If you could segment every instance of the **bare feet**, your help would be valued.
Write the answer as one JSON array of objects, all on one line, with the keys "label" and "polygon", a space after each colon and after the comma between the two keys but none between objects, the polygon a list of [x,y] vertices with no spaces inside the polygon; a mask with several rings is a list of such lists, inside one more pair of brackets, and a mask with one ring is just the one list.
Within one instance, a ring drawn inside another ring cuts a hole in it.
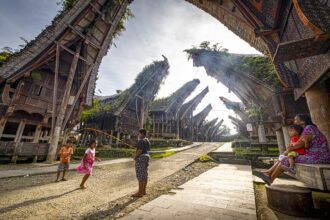
[{"label": "bare feet", "polygon": [[87,189],[87,187],[83,185],[80,185],[80,188],[83,189]]},{"label": "bare feet", "polygon": [[55,183],[59,182],[58,178],[56,181],[55,179]]},{"label": "bare feet", "polygon": [[62,177],[62,181],[67,181],[67,179],[63,178]]},{"label": "bare feet", "polygon": [[143,194],[137,193],[136,193],[131,196],[133,197],[143,197]]},{"label": "bare feet", "polygon": [[259,171],[262,173],[268,176],[270,176],[270,174],[266,171]]}]

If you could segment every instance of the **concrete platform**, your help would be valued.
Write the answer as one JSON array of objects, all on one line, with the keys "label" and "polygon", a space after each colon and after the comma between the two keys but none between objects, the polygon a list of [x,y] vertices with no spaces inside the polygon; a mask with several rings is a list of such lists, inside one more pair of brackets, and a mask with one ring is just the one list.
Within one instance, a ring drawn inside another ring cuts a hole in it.
[{"label": "concrete platform", "polygon": [[211,152],[210,155],[211,157],[217,161],[222,164],[231,164],[246,165],[250,165],[249,161],[242,157],[237,155],[233,152],[232,143],[229,142],[220,147],[216,150]]},{"label": "concrete platform", "polygon": [[246,165],[238,165],[222,164],[217,167],[213,168],[179,187],[183,190],[174,190],[172,195],[163,195],[152,201],[142,206],[122,219],[126,220],[137,219],[155,219],[159,220],[166,219],[187,219],[191,220],[196,219],[257,219],[256,214],[255,200],[251,167]]}]

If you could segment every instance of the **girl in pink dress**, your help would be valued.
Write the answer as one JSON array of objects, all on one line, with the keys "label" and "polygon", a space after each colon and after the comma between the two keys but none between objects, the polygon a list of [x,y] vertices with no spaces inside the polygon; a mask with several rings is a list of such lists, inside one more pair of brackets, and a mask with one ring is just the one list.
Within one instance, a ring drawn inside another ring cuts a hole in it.
[{"label": "girl in pink dress", "polygon": [[94,159],[98,161],[99,163],[101,160],[99,158],[95,157],[95,149],[97,145],[97,143],[95,140],[91,140],[91,144],[89,148],[85,151],[85,154],[81,162],[80,166],[77,167],[77,171],[82,173],[85,174],[80,185],[81,189],[85,189],[88,188],[84,185],[87,180],[92,172],[93,165],[94,161]]}]

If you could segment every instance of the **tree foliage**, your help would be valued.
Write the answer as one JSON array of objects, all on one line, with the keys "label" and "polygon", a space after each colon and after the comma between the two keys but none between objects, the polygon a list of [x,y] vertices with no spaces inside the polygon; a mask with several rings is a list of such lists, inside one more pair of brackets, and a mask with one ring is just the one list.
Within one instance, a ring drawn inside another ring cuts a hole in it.
[{"label": "tree foliage", "polygon": [[254,119],[258,121],[263,121],[267,120],[268,116],[268,114],[266,110],[264,108],[256,106],[254,103],[250,103],[248,108],[246,109],[246,113],[247,113],[249,118]]},{"label": "tree foliage", "polygon": [[192,59],[194,55],[198,55],[206,52],[213,60],[215,66],[220,64],[222,61],[226,61],[226,63],[230,63],[234,71],[246,73],[262,81],[275,90],[281,90],[283,87],[280,81],[277,76],[273,65],[271,60],[268,56],[248,55],[244,55],[228,53],[228,49],[224,48],[219,44],[217,43],[210,46],[212,44],[208,41],[203,41],[198,48],[194,46],[190,49],[184,50],[188,56],[188,60]]},{"label": "tree foliage", "polygon": [[220,129],[221,135],[229,135],[231,130],[227,125],[222,125]]},{"label": "tree foliage", "polygon": [[248,57],[249,56],[242,58],[242,62],[240,66],[235,68],[242,70],[251,74],[255,77],[259,79],[267,84],[276,90],[280,90],[282,87],[282,85],[275,72],[274,66],[273,65],[271,60],[268,56]]}]

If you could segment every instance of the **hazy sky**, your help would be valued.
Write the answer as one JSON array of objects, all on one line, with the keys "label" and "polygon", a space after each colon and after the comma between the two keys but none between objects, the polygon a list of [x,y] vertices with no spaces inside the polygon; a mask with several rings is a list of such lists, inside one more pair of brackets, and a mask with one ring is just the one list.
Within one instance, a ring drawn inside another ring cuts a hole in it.
[{"label": "hazy sky", "polygon": [[[218,21],[206,13],[183,0],[136,0],[129,6],[136,17],[125,23],[126,29],[115,41],[116,47],[112,46],[108,54],[103,60],[99,73],[96,94],[101,95],[112,95],[119,89],[123,90],[127,88],[133,83],[135,78],[145,65],[150,64],[153,60],[162,60],[162,54],[168,58],[170,65],[170,73],[161,87],[157,97],[164,97],[172,93],[186,82],[196,78],[200,79],[201,83],[187,101],[203,90],[208,85],[210,90],[208,94],[197,108],[195,114],[211,103],[213,108],[207,119],[220,118],[225,119],[225,124],[234,128],[227,116],[235,115],[232,111],[228,111],[219,99],[219,96],[224,96],[234,101],[240,101],[233,93],[229,93],[227,88],[205,73],[204,68],[193,67],[192,61],[188,61],[186,54],[182,51],[194,45],[198,46],[203,41],[207,40],[213,43],[218,43],[233,53],[257,54],[258,52],[230,31]],[[56,4],[57,0],[1,0],[0,15],[0,48],[7,46],[14,48],[23,43],[19,37],[23,37],[28,40],[34,39],[46,25],[50,24],[60,7]]]}]

